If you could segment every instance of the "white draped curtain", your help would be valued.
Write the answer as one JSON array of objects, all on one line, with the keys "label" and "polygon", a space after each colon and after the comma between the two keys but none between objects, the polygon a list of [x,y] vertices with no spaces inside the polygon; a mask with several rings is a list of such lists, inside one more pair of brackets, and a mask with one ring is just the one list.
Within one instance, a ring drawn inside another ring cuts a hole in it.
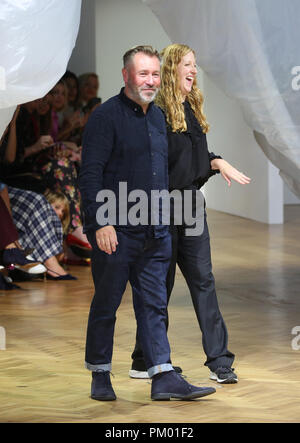
[{"label": "white draped curtain", "polygon": [[75,45],[80,23],[81,0],[1,0],[0,5],[0,131],[0,138],[14,113],[16,105],[31,101],[44,96],[56,83],[65,72],[70,56]]},{"label": "white draped curtain", "polygon": [[154,13],[172,41],[187,44],[196,51],[198,64],[223,92],[238,102],[247,123],[252,129],[258,143],[271,162],[280,170],[280,174],[293,192],[300,197],[300,0],[144,0]]}]

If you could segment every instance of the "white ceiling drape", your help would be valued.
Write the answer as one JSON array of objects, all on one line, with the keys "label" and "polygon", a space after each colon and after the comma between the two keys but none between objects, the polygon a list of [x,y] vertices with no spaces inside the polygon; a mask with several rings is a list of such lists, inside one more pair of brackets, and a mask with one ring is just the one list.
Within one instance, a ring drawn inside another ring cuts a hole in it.
[{"label": "white ceiling drape", "polygon": [[1,0],[0,6],[0,132],[1,136],[10,120],[16,105],[31,101],[44,96],[55,84],[64,73],[76,41],[80,22],[81,0]]},{"label": "white ceiling drape", "polygon": [[225,93],[239,103],[246,121],[253,130],[257,141],[267,156],[280,171],[282,177],[296,194],[300,197],[300,0],[144,0],[158,18],[172,42],[186,43],[195,50],[199,66]]}]

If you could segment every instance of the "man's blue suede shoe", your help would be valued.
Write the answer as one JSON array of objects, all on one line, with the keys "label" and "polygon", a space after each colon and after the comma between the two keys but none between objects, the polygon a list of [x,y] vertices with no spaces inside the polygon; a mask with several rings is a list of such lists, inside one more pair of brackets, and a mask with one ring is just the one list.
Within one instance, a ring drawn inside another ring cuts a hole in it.
[{"label": "man's blue suede shoe", "polygon": [[171,398],[183,400],[190,400],[206,396],[212,394],[216,392],[215,388],[209,387],[197,387],[190,384],[174,371],[165,372],[155,375],[152,379],[152,383],[151,396],[152,400],[170,400]]},{"label": "man's blue suede shoe", "polygon": [[110,371],[102,371],[100,372],[92,372],[91,396],[92,399],[100,401],[111,401],[116,400],[116,396],[111,384],[110,375]]}]

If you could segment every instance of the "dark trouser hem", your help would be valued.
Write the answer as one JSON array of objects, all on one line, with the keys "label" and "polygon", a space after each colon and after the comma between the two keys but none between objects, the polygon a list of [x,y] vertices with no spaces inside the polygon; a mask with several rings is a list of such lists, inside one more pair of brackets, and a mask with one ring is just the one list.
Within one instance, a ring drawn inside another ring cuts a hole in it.
[{"label": "dark trouser hem", "polygon": [[222,367],[226,367],[231,368],[234,360],[234,355],[232,358],[228,357],[220,357],[212,361],[208,362],[205,363],[205,367],[206,366],[213,372],[215,372],[217,368]]},{"label": "dark trouser hem", "polygon": [[[219,308],[215,287],[214,277],[212,271],[210,244],[209,233],[205,216],[203,235],[192,237],[185,236],[185,229],[180,226],[172,226],[171,230],[172,236],[172,257],[166,283],[167,287],[168,303],[172,292],[175,280],[176,272],[176,264],[178,264],[189,288],[194,308],[202,335],[203,348],[207,358],[205,365],[209,367],[210,370],[214,371],[220,366],[231,367],[235,356],[227,349],[228,341],[228,335],[225,323]],[[132,360],[143,360],[143,355],[142,347],[137,339],[135,348],[132,354]],[[166,325],[168,327],[167,318]]]}]

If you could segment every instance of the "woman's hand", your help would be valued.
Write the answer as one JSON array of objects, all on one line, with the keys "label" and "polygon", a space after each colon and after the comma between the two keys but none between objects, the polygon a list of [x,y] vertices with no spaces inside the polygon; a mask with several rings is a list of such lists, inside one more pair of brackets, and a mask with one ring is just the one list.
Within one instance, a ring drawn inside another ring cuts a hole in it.
[{"label": "woman's hand", "polygon": [[213,170],[220,170],[220,172],[223,177],[226,181],[229,187],[230,185],[231,187],[231,180],[233,180],[242,185],[248,184],[251,182],[251,178],[248,177],[228,163],[228,162],[223,159],[215,159],[211,161],[211,166]]},{"label": "woman's hand", "polygon": [[24,159],[40,152],[52,145],[54,144],[53,138],[49,135],[44,135],[46,136],[41,136],[35,144],[29,147],[25,148]]},{"label": "woman's hand", "polygon": [[53,138],[49,135],[44,135],[46,136],[41,136],[38,141],[37,141],[35,145],[36,147],[36,152],[42,151],[43,150],[54,144]]}]

